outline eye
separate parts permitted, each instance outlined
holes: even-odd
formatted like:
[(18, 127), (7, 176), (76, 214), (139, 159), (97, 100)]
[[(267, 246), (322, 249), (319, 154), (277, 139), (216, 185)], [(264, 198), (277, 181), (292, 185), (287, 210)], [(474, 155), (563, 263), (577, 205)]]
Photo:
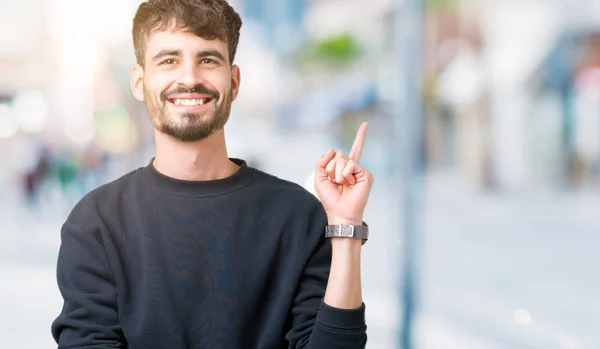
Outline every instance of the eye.
[(163, 61), (162, 60), (161, 65), (171, 65), (176, 63), (177, 62), (173, 59), (167, 59)]
[(216, 61), (212, 59), (211, 59), (206, 58), (201, 60), (201, 63), (206, 64), (216, 64)]

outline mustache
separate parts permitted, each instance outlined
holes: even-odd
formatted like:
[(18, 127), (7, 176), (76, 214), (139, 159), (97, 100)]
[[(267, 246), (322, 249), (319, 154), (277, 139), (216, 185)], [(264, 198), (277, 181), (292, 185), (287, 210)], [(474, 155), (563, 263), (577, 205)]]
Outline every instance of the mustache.
[(206, 94), (217, 100), (221, 97), (220, 96), (219, 92), (211, 89), (202, 84), (198, 84), (191, 88), (183, 86), (179, 86), (171, 90), (161, 92), (161, 101), (166, 102), (169, 97), (173, 95), (187, 93), (197, 93)]

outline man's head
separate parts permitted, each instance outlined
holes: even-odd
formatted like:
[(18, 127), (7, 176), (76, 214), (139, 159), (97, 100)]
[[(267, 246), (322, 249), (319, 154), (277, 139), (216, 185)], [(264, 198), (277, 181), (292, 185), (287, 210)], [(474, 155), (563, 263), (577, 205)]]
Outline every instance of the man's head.
[(240, 80), (239, 68), (233, 64), (239, 38), (239, 32), (242, 23), (240, 17), (225, 0), (148, 0), (140, 5), (135, 16), (132, 33), (137, 64), (132, 70), (131, 79), (132, 90), (136, 98), (145, 102), (149, 116), (155, 128), (161, 132), (183, 142), (191, 142), (201, 140), (223, 128), (229, 116), (232, 101), (237, 97)]

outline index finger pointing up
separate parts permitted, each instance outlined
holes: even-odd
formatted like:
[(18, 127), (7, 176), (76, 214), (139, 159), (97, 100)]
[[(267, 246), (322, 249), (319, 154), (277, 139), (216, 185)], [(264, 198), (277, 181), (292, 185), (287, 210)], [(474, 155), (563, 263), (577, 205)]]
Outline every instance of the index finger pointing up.
[(359, 161), (362, 153), (363, 144), (366, 134), (368, 126), (368, 122), (363, 122), (359, 128), (356, 135), (354, 142), (349, 154), (349, 159), (351, 159), (357, 162)]

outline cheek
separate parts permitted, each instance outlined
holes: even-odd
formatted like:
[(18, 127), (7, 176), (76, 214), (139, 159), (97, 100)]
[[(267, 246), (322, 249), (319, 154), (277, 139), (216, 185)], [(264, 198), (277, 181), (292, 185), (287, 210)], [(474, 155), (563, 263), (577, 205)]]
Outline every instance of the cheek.
[(230, 72), (224, 72), (221, 70), (215, 70), (211, 71), (207, 71), (205, 75), (204, 74), (204, 79), (206, 84), (213, 87), (221, 92), (230, 91), (232, 84), (232, 78)]
[(176, 81), (166, 72), (157, 72), (153, 74), (151, 78), (146, 80), (144, 86), (147, 90), (148, 94), (152, 95), (154, 98), (160, 98), (161, 93), (170, 89), (174, 85)]

